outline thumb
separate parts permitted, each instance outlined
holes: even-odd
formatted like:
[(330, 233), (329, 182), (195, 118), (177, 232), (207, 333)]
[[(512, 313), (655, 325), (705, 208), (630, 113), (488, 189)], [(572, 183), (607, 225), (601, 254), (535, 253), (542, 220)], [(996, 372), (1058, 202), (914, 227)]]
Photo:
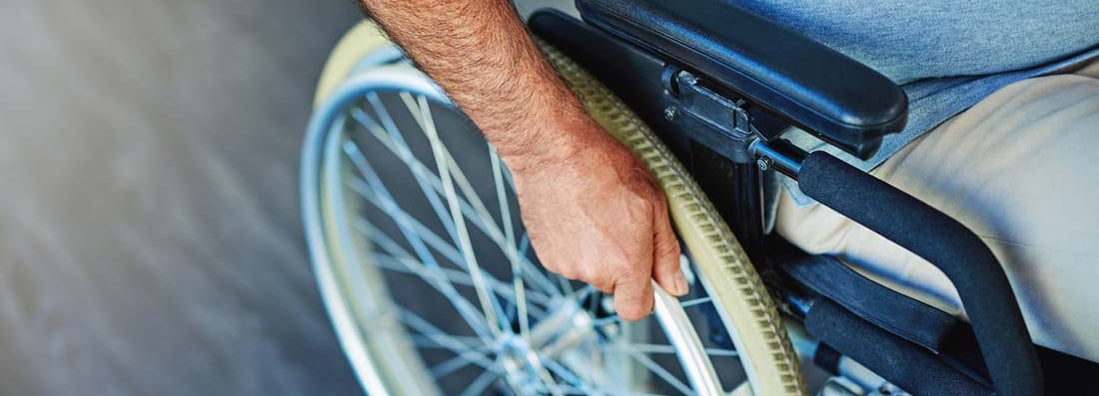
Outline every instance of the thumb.
[(684, 296), (688, 291), (688, 286), (680, 265), (680, 245), (672, 229), (665, 199), (661, 194), (660, 199), (661, 205), (656, 206), (653, 218), (653, 277), (661, 287), (671, 294), (677, 296)]

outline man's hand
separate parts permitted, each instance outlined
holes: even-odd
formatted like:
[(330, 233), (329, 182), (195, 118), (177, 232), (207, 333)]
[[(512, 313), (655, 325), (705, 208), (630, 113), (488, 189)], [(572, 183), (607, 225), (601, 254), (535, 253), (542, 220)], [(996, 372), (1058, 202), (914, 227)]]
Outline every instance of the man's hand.
[(625, 320), (637, 320), (649, 314), (653, 306), (653, 292), (650, 279), (654, 279), (667, 291), (678, 296), (685, 294), (688, 287), (680, 267), (678, 242), (671, 228), (665, 198), (641, 163), (624, 147), (608, 135), (584, 114), (566, 126), (570, 136), (586, 136), (582, 139), (569, 139), (563, 146), (541, 147), (552, 152), (505, 158), (512, 167), (523, 219), (536, 254), (547, 269), (571, 279), (587, 282), (605, 293), (614, 294), (617, 314)]
[(665, 199), (638, 160), (591, 119), (573, 94), (543, 58), (508, 0), (439, 1), (435, 0), (361, 0), (368, 11), (420, 66), (439, 83), (491, 141), (514, 174), (521, 210), (532, 243), (544, 267), (570, 278), (585, 281), (616, 297), (616, 308), (622, 318), (635, 321), (652, 310), (653, 296), (650, 279), (655, 278), (664, 289), (681, 296), (687, 289), (678, 265), (679, 245), (671, 230)]

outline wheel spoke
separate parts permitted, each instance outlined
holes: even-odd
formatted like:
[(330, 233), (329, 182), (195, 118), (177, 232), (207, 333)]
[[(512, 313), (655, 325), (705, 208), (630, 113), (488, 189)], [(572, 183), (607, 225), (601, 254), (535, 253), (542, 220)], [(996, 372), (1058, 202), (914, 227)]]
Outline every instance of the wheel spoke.
[[(416, 220), (390, 199), (380, 196), (367, 186), (365, 181), (352, 177), (347, 181), (350, 188), (369, 202), (380, 209), (388, 212), (393, 215), (398, 215), (404, 218), (408, 226), (430, 247), (456, 266), (463, 269), (467, 269), (461, 254), (458, 249), (450, 245), (431, 230)], [(381, 233), (367, 221), (360, 219), (353, 224), (356, 230), (370, 237), (375, 233)], [(524, 291), (528, 294), (534, 293), (532, 297), (540, 301), (546, 302), (553, 297), (533, 290)], [(502, 281), (495, 279), (490, 273), (485, 276), (493, 283), (506, 284)], [(439, 269), (445, 273), (450, 270), (444, 268)]]
[(574, 297), (578, 300), (581, 300), (598, 291), (595, 287), (589, 284), (585, 284), (580, 290), (576, 291), (576, 296)]
[(472, 364), (473, 364), (472, 357), (475, 357), (474, 353), (478, 353), (483, 352), (488, 349), (486, 346), (482, 346), (482, 348), (477, 350), (471, 350), (473, 353), (468, 352), (464, 352), (430, 368), (429, 370), (434, 378), (437, 380), (442, 378)]
[[(471, 184), (446, 147), (438, 137), (437, 130), (425, 97), (419, 96), (415, 99), (408, 92), (401, 92), (401, 97), (409, 111), (432, 143), (431, 143), (437, 166), (438, 173), (441, 179), (445, 181), (449, 178), (452, 183), (457, 186), (474, 210), (475, 216), (485, 223), (494, 225), (488, 237), (503, 241), (503, 236), (483, 201), (473, 188)], [(444, 178), (443, 171), (448, 173)]]
[[(609, 326), (623, 321), (616, 315), (608, 315), (607, 299), (590, 285), (576, 286), (568, 279), (546, 271), (531, 252), (531, 239), (515, 214), (513, 178), (492, 145), (486, 145), (492, 180), (478, 162), (465, 162), (473, 152), (450, 152), (466, 145), (447, 146), (452, 136), (438, 125), (427, 95), (399, 90), (395, 92), (412, 118), (406, 118), (397, 101), (370, 91), (337, 120), (341, 140), (327, 140), (328, 148), (341, 148), (352, 167), (334, 167), (322, 178), (338, 182), (359, 196), (369, 214), (348, 212), (350, 220), (336, 225), (351, 232), (341, 237), (340, 245), (369, 240), (371, 264), (378, 270), (410, 284), (421, 281), (447, 299), (473, 333), (468, 332), (460, 323), (446, 323), (433, 314), (434, 307), (413, 312), (396, 300), (394, 311), (403, 325), (394, 329), (407, 333), (412, 347), (434, 354), (449, 352), (428, 367), (429, 379), (455, 379), (457, 374), (478, 374), (459, 394), (472, 396), (509, 386), (517, 393), (602, 395), (661, 389), (693, 396), (692, 383), (703, 393), (720, 380), (699, 379), (686, 367), (707, 358), (740, 357), (736, 349), (706, 348), (683, 309), (714, 303), (711, 297), (663, 300), (659, 318), (662, 326), (674, 325), (676, 332), (665, 328), (666, 339), (648, 339), (649, 327)], [(363, 152), (366, 142), (381, 144), (384, 159), (386, 167), (374, 169)], [(413, 176), (411, 181), (402, 170), (401, 181), (381, 172), (403, 164)], [(678, 356), (685, 369), (673, 375), (670, 356)], [(422, 137), (398, 128), (398, 120), (405, 129), (419, 127)], [(417, 208), (403, 207), (407, 198), (417, 199)], [(483, 248), (495, 245), (498, 250), (485, 257)], [(393, 197), (385, 182), (396, 191), (412, 193)], [(562, 320), (561, 326), (544, 326), (554, 318)], [(576, 313), (566, 313), (561, 306), (574, 305)], [(423, 193), (430, 210), (414, 195)], [(683, 339), (695, 340), (694, 345), (680, 346)], [(502, 273), (505, 264), (511, 271), (510, 278)], [(431, 160), (427, 159), (425, 143), (431, 148)], [(495, 194), (485, 192), (492, 182)], [(668, 312), (678, 315), (668, 322)]]
[[(555, 396), (561, 396), (564, 394), (553, 377), (543, 364), (543, 362), (534, 351), (528, 351), (525, 357), (529, 365), (533, 367), (538, 374), (542, 385), (546, 388), (547, 392)], [(546, 362), (551, 362), (552, 360), (547, 359)]]
[(576, 293), (569, 280), (562, 276), (555, 276), (560, 286), (566, 297), (570, 298), (575, 297)]
[[(375, 254), (376, 266), (383, 269), (416, 275), (422, 278), (429, 276), (428, 269), (414, 259), (398, 257), (384, 254)], [(442, 271), (447, 280), (456, 285), (473, 286), (472, 279), (464, 272), (443, 268)], [(511, 299), (515, 299), (511, 289), (508, 284), (489, 278), (488, 280), (494, 292)], [(552, 300), (542, 294), (528, 294), (532, 301), (548, 308)], [(544, 315), (545, 311), (532, 306), (530, 311), (536, 319)]]
[(621, 318), (616, 315), (611, 315), (606, 317), (595, 319), (591, 322), (593, 327), (599, 327), (614, 323), (621, 322)]
[[(442, 158), (445, 159), (446, 168), (453, 177), (453, 181), (467, 199), (463, 201), (468, 203), (474, 214), (472, 215), (465, 211), (462, 212), (472, 221), (476, 218), (482, 220), (474, 223), (484, 225), (483, 231), (490, 239), (494, 240), (499, 247), (506, 252), (515, 245), (508, 246), (504, 244), (504, 236), (500, 229), (495, 223), (485, 204), (476, 191), (445, 145), (440, 144), (438, 148)], [(427, 115), (416, 118), (422, 128), (431, 128), (434, 132), (435, 128), (434, 122), (430, 117), (430, 111), (426, 109), (426, 100), (423, 96), (417, 97), (421, 103), (417, 104), (409, 93), (402, 92), (401, 96), (410, 112), (415, 113), (415, 109), (419, 107), (421, 115)], [(529, 264), (524, 255), (523, 260)], [(541, 273), (535, 268), (535, 273)], [(436, 141), (438, 136), (436, 132)]]
[(559, 289), (550, 279), (550, 277), (559, 277), (556, 274), (546, 275), (530, 262), (527, 257), (530, 247), (530, 242), (529, 237), (524, 230), (520, 239), (518, 252), (518, 256), (521, 262), (526, 267), (530, 267), (522, 275), (531, 277), (526, 279), (537, 284), (541, 289), (554, 291), (554, 294), (561, 295), (564, 291)]
[[(490, 325), (496, 321), (485, 323), (475, 319), (462, 303), (467, 301), (459, 295), (453, 287), (438, 270), (440, 266), (428, 249), (422, 238), (409, 226), (410, 218), (397, 208), (392, 197), (386, 188), (365, 158), (353, 143), (349, 141), (344, 145), (347, 154), (371, 187), (365, 191), (372, 191), (389, 203), (383, 210), (390, 214), (405, 238), (412, 246), (418, 259), (427, 267), (433, 269), (432, 274), (439, 291), (455, 302), (459, 312), (472, 328), (480, 337), (485, 338), (489, 337), (487, 333), (496, 334), (490, 330), (497, 327)], [(390, 248), (400, 246), (391, 240)], [(380, 238), (385, 237), (384, 233), (375, 233)], [(353, 178), (350, 182), (357, 181)]]
[(547, 360), (545, 364), (547, 368), (567, 383), (581, 391), (582, 394), (591, 395), (600, 395), (604, 393), (597, 391), (587, 384), (578, 376), (566, 367), (555, 361), (551, 360)]
[(531, 262), (527, 256), (530, 246), (529, 239), (525, 233), (524, 233), (520, 241), (517, 257), (521, 264), (526, 270), (522, 272), (522, 275), (533, 284), (538, 286), (542, 290), (554, 295), (562, 295), (562, 291), (557, 288), (549, 278), (557, 275), (552, 274), (547, 276), (540, 268)]
[(499, 371), (496, 362), (477, 350), (470, 348), (459, 340), (439, 329), (418, 315), (404, 308), (400, 308), (399, 317), (402, 322), (415, 331), (430, 339), (445, 349), (449, 350), (457, 355), (463, 356), (467, 356), (471, 362), (491, 371)]
[(567, 394), (586, 395), (605, 395), (622, 394), (628, 392), (628, 394), (636, 396), (663, 396), (661, 395), (641, 392), (637, 392), (632, 389), (621, 389), (607, 390), (597, 389), (586, 383), (570, 370), (559, 363), (551, 361), (547, 361), (546, 365), (552, 372), (571, 385), (566, 388)]
[(680, 302), (681, 307), (686, 308), (706, 303), (713, 301), (711, 297), (703, 297), (699, 298)]
[[(358, 111), (356, 120), (392, 153), (400, 159), (411, 169), (414, 176), (439, 194), (445, 195), (445, 190), (439, 177), (412, 154), (410, 149), (400, 141), (394, 139), (381, 127), (362, 111)], [(500, 229), (491, 219), (480, 214), (476, 206), (484, 207), (483, 203), (477, 204), (458, 196), (461, 210), (471, 223), (492, 240), (505, 254), (511, 248), (502, 238)], [(517, 255), (521, 265), (527, 269), (523, 276), (529, 276), (534, 283), (545, 292), (552, 294), (558, 293), (557, 289), (551, 283), (525, 255), (526, 249), (521, 246), (522, 254)], [(459, 239), (452, 223), (439, 202), (437, 195), (426, 193), (433, 208), (455, 243), (458, 243)], [(442, 150), (449, 159), (449, 154), (444, 147)], [(385, 108), (379, 104), (374, 111)], [(474, 195), (475, 202), (480, 200)], [(389, 116), (381, 117), (385, 121)], [(448, 164), (454, 162), (450, 160)]]
[(615, 343), (614, 345), (622, 350), (639, 362), (659, 377), (665, 382), (684, 394), (691, 395), (695, 394), (690, 387), (685, 384), (664, 368), (644, 354), (635, 349), (630, 345), (622, 343)]
[[(454, 344), (449, 344), (445, 345), (437, 341), (433, 338), (419, 334), (410, 335), (410, 340), (416, 347), (424, 349), (448, 349)], [(449, 335), (450, 340), (466, 345), (467, 348), (483, 347), (485, 345), (481, 339), (474, 337), (465, 336)]]
[[(487, 325), (470, 302), (459, 294), (450, 283), (441, 282), (439, 278), (433, 274), (422, 274), (421, 276), (433, 287), (442, 294), (455, 306), (459, 313), (478, 337), (484, 342), (491, 342), (492, 338), (488, 334)], [(398, 244), (383, 233), (377, 232), (369, 232), (371, 242), (393, 255), (401, 257), (409, 261), (416, 261)]]
[[(487, 223), (495, 223), (483, 201), (473, 188), (471, 184), (446, 147), (438, 140), (437, 128), (433, 119), (425, 97), (419, 95), (415, 98), (407, 92), (402, 92), (400, 95), (409, 111), (432, 143), (433, 152), (437, 152), (435, 160), (438, 168), (440, 177), (443, 177), (443, 168), (447, 171), (452, 180), (466, 197), (474, 208), (478, 217)], [(491, 236), (502, 238), (497, 228), (496, 235)], [(440, 142), (437, 148), (435, 142)]]
[(461, 396), (474, 396), (483, 394), (486, 389), (494, 382), (496, 381), (499, 375), (490, 371), (485, 371), (472, 381), (460, 395)]
[(495, 298), (489, 294), (483, 272), (480, 268), (473, 250), (469, 235), (465, 225), (465, 218), (462, 214), (452, 179), (450, 170), (446, 164), (447, 159), (442, 152), (443, 144), (437, 134), (436, 128), (428, 105), (425, 97), (419, 97), (421, 126), (430, 141), (437, 165), (439, 175), (442, 180), (445, 194), (460, 243), (460, 248), (474, 283), (483, 312), (489, 323), (499, 323), (499, 327), (490, 327), (494, 335), (511, 328), (506, 322), (506, 315)]
[[(395, 202), (379, 195), (372, 191), (363, 180), (352, 178), (347, 183), (350, 188), (375, 206), (391, 215), (398, 215), (406, 219), (409, 226), (433, 249), (457, 267), (467, 271), (464, 259), (458, 249), (448, 243), (405, 211)], [(370, 224), (367, 220), (362, 220), (355, 223), (358, 227), (364, 227)]]
[(496, 151), (490, 145), (488, 149), (491, 161), (498, 203), (504, 228), (505, 244), (505, 252), (511, 265), (512, 281), (516, 302), (517, 315), (519, 323), (520, 335), (529, 342), (529, 334), (530, 328), (527, 313), (528, 308), (524, 290), (524, 284), (515, 241), (510, 209), (502, 175), (500, 159)]
[(456, 354), (468, 356), (470, 362), (485, 368), (484, 370), (499, 371), (496, 361), (492, 360), (487, 356), (476, 349), (472, 348), (450, 334), (436, 327), (428, 321), (408, 309), (400, 308), (400, 321), (413, 330), (418, 332), (422, 335), (438, 344), (443, 348)]
[[(457, 266), (464, 268), (463, 260), (457, 249), (449, 245), (436, 234), (410, 216), (391, 201), (379, 196), (370, 189), (365, 186), (365, 182), (352, 177), (348, 182), (350, 187), (369, 202), (383, 210), (390, 211), (407, 219), (407, 224), (425, 243)], [(392, 263), (386, 262), (386, 254), (374, 254), (379, 259), (375, 264), (385, 269), (416, 274), (430, 281), (431, 274), (424, 275), (415, 265), (421, 264), (406, 253), (404, 257), (390, 256)], [(437, 269), (452, 283), (473, 286), (472, 279), (467, 273), (453, 270), (441, 266)], [(383, 233), (365, 220), (360, 219), (353, 224), (354, 229), (372, 240)], [(495, 292), (507, 297), (515, 298), (509, 285), (486, 274), (486, 278)], [(530, 299), (546, 307), (551, 303), (552, 297), (532, 290), (526, 292)], [(544, 315), (544, 311), (534, 309), (536, 316)], [(386, 244), (396, 250), (394, 244)], [(388, 265), (395, 263), (400, 265)], [(404, 253), (403, 248), (399, 251)]]
[(524, 232), (520, 238), (519, 251), (519, 255), (524, 258), (528, 253), (530, 247), (530, 243), (529, 236)]
[[(646, 344), (630, 343), (629, 346), (642, 353), (651, 354), (676, 354), (677, 352), (674, 346), (661, 344)], [(728, 349), (712, 348), (704, 348), (705, 352), (710, 356), (735, 357), (739, 356), (737, 351)]]
[[(375, 93), (368, 94), (368, 101), (381, 121), (380, 125), (364, 111), (358, 107), (352, 108), (351, 115), (362, 127), (377, 137), (384, 136), (389, 137), (383, 143), (391, 152), (407, 164), (417, 161), (400, 133), (385, 107)], [(428, 184), (427, 177), (425, 177), (423, 167), (409, 167), (419, 187), (431, 206), (437, 217), (453, 240), (458, 240), (453, 225), (449, 222), (444, 208), (437, 195)]]

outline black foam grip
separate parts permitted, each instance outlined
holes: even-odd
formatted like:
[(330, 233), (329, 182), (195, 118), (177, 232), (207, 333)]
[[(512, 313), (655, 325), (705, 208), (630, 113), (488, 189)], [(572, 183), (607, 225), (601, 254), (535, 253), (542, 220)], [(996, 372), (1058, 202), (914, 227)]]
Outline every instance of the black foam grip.
[(925, 396), (992, 395), (992, 390), (949, 366), (927, 350), (910, 343), (866, 321), (827, 299), (820, 299), (813, 304), (805, 319), (806, 330), (824, 344), (842, 352), (911, 394)]
[(1006, 275), (993, 254), (975, 234), (955, 220), (913, 197), (823, 152), (813, 152), (807, 156), (798, 173), (799, 187), (805, 194), (885, 237), (935, 265), (952, 281), (969, 316), (982, 353), (998, 395), (1039, 395), (1042, 391), (1042, 378), (1039, 363), (1027, 329)]
[(840, 375), (840, 362), (843, 355), (825, 343), (820, 343), (818, 346), (816, 351), (813, 356), (813, 363), (834, 375)]

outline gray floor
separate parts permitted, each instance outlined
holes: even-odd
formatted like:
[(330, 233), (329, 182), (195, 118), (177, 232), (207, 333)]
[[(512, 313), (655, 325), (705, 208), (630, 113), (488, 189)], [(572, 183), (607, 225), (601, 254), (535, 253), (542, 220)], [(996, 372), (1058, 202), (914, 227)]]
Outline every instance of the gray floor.
[(270, 0), (135, 1), (129, 0), (64, 1), (0, 0), (0, 278), (0, 395), (150, 394), (165, 395), (353, 394), (359, 391), (328, 324), (310, 272), (300, 226), (296, 181), (301, 135), (308, 116), (312, 89), (327, 51), (359, 15), (350, 1)]
[[(305, 250), (298, 208), (297, 171), (302, 133), (310, 112), (311, 94), (325, 57), (342, 32), (360, 18), (351, 1), (269, 0), (101, 0), (65, 3), (29, 0), (0, 0), (0, 395), (350, 395), (360, 391), (340, 351), (316, 291)], [(567, 8), (571, 0), (518, 0), (518, 8), (525, 13), (545, 5)]]

